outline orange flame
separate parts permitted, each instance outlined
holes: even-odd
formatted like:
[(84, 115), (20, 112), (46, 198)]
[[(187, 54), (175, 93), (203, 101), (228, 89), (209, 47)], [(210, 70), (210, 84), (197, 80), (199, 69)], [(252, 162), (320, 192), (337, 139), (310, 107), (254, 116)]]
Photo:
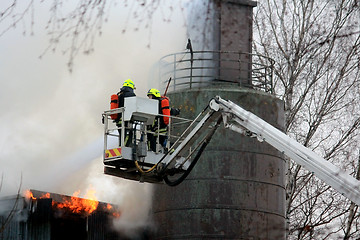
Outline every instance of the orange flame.
[[(86, 192), (85, 198), (79, 198), (80, 190), (74, 192), (73, 196), (69, 197), (63, 197), (62, 202), (57, 202), (53, 200), (52, 202), (52, 206), (57, 208), (69, 210), (74, 213), (89, 214), (89, 215), (97, 209), (99, 204), (95, 196), (95, 189), (91, 189)], [(112, 204), (107, 204), (106, 207), (104, 205), (104, 210), (106, 210), (110, 213), (115, 217), (120, 217), (120, 212), (113, 208)], [(25, 197), (31, 200), (35, 200), (37, 199), (30, 190), (26, 190), (24, 194)], [(51, 197), (50, 192), (42, 195), (39, 199), (49, 198)]]
[(33, 195), (33, 194), (30, 190), (26, 190), (24, 194), (25, 198), (35, 200), (36, 199)]
[(43, 194), (40, 198), (41, 199), (45, 199), (50, 198), (50, 193), (45, 193), (47, 194)]
[(112, 214), (115, 218), (119, 218), (121, 216), (120, 212), (113, 212)]
[[(34, 197), (33, 193), (29, 190), (25, 190), (24, 196), (26, 197), (24, 198), (35, 200), (38, 198)], [(49, 198), (50, 198), (50, 193), (45, 193), (47, 194), (43, 194), (40, 198), (40, 199)]]
[(85, 213), (90, 214), (97, 209), (99, 203), (96, 198), (95, 195), (95, 190), (88, 190), (87, 194), (85, 195), (86, 199), (78, 197), (80, 193), (80, 189), (79, 191), (76, 191), (70, 199), (64, 199), (63, 198), (64, 202), (60, 203), (53, 202), (53, 206), (55, 206), (59, 208), (65, 208), (70, 210), (71, 212), (76, 213)]
[(110, 212), (112, 212), (112, 215), (117, 218), (119, 218), (121, 214), (120, 213), (120, 212), (113, 208), (114, 207), (110, 204), (107, 204), (106, 209)]

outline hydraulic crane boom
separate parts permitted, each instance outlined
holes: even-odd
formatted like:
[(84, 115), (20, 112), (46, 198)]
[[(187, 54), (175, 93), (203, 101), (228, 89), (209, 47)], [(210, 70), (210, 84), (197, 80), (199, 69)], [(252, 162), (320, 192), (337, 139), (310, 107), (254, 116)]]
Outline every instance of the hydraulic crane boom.
[[(259, 141), (265, 141), (280, 151), (311, 172), (320, 179), (340, 193), (358, 205), (360, 204), (360, 182), (336, 166), (322, 158), (312, 151), (269, 124), (260, 118), (229, 101), (224, 100), (219, 97), (211, 101), (210, 106), (213, 110), (222, 111), (225, 127), (244, 134), (244, 129), (249, 131), (258, 138)], [(235, 123), (228, 123), (225, 118), (232, 118)]]
[[(164, 180), (169, 186), (174, 186), (182, 182), (193, 168), (208, 143), (219, 125), (223, 122), (225, 127), (244, 135), (257, 138), (260, 142), (264, 141), (271, 145), (311, 172), (320, 179), (340, 193), (355, 203), (360, 205), (360, 182), (342, 170), (326, 160), (255, 115), (230, 101), (222, 99), (218, 96), (211, 100), (208, 106), (198, 116), (183, 133), (181, 137), (175, 143), (171, 145), (167, 152), (163, 154), (135, 154), (138, 150), (136, 145), (131, 154), (131, 149), (121, 146), (117, 149), (124, 151), (124, 156), (120, 156), (116, 158), (108, 158), (104, 157), (105, 171), (106, 174), (137, 180), (155, 183), (160, 183)], [(181, 174), (181, 177), (174, 181), (170, 180), (169, 176)], [(137, 145), (142, 145), (141, 142)]]

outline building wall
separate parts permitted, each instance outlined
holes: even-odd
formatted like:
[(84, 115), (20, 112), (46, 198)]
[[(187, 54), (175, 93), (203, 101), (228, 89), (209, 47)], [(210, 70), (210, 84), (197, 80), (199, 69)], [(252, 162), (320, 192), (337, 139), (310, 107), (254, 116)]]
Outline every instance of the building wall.
[[(51, 193), (51, 198), (46, 198), (40, 199), (46, 192), (31, 190), (31, 191), (37, 199), (33, 200), (22, 197), (9, 197), (5, 199), (0, 199), (0, 205), (2, 209), (0, 216), (0, 240), (61, 240), (66, 239), (89, 240), (100, 240), (131, 239), (113, 229), (112, 221), (113, 217), (106, 207), (107, 203), (99, 202), (98, 209), (90, 214), (91, 215), (74, 213), (67, 209), (60, 209), (53, 206), (53, 202), (63, 202), (63, 199), (70, 199), (70, 196)], [(14, 213), (10, 219), (7, 218), (15, 205)]]

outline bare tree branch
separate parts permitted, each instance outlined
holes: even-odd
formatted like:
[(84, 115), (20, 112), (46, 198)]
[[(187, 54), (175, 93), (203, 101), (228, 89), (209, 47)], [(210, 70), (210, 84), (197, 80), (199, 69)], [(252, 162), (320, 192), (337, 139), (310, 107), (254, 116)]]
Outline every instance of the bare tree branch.
[[(278, 97), (284, 100), (286, 116), (286, 131), (298, 141), (343, 168), (352, 171), (354, 157), (358, 150), (353, 148), (360, 144), (359, 130), (360, 108), (359, 78), (360, 66), (359, 62), (360, 50), (359, 39), (360, 35), (358, 29), (360, 9), (356, 1), (271, 0), (267, 0), (259, 3), (255, 14), (254, 31), (258, 35), (254, 39), (254, 52), (275, 59), (274, 80), (275, 91)], [(337, 224), (344, 215), (350, 211), (348, 202), (314, 177), (300, 166), (291, 161), (289, 165), (287, 190), (287, 216), (290, 220), (290, 226), (289, 239), (306, 239), (337, 238), (342, 230)], [(350, 229), (358, 229), (357, 225), (352, 225)]]

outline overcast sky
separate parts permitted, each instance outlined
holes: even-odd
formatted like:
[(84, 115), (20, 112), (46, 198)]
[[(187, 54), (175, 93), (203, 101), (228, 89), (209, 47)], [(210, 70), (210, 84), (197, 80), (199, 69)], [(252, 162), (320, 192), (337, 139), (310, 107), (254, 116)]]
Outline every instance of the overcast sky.
[[(101, 113), (109, 108), (110, 95), (118, 91), (124, 80), (131, 78), (137, 86), (136, 95), (145, 97), (148, 89), (154, 86), (153, 71), (157, 61), (164, 55), (185, 50), (187, 38), (184, 20), (184, 13), (175, 7), (170, 22), (163, 22), (163, 14), (168, 8), (157, 11), (151, 31), (142, 28), (138, 31), (133, 31), (131, 19), (126, 34), (121, 34), (129, 9), (113, 8), (109, 16), (109, 22), (104, 24), (102, 37), (96, 39), (94, 53), (88, 56), (80, 55), (75, 58), (73, 73), (69, 72), (66, 64), (69, 59), (59, 51), (55, 53), (47, 53), (42, 59), (38, 58), (48, 45), (49, 40), (44, 29), (49, 16), (49, 5), (45, 3), (35, 4), (35, 18), (34, 35), (29, 37), (29, 25), (18, 24), (17, 28), (8, 32), (0, 38), (0, 124), (0, 174), (2, 174), (2, 185), (0, 196), (15, 194), (21, 182), (23, 190), (28, 188), (70, 195), (80, 189), (82, 193), (86, 191), (90, 184), (96, 189), (99, 200), (113, 202), (119, 204), (140, 204), (133, 200), (145, 196), (130, 195), (128, 189), (137, 194), (145, 192), (148, 197), (151, 186), (103, 175), (102, 155), (103, 139), (103, 126), (101, 122)], [(0, 10), (7, 6), (6, 1), (1, 1)], [(6, 22), (0, 22), (1, 31), (5, 26)], [(24, 28), (28, 33), (23, 36)], [(147, 197), (142, 201), (150, 201)], [(127, 198), (132, 200), (125, 203)]]

